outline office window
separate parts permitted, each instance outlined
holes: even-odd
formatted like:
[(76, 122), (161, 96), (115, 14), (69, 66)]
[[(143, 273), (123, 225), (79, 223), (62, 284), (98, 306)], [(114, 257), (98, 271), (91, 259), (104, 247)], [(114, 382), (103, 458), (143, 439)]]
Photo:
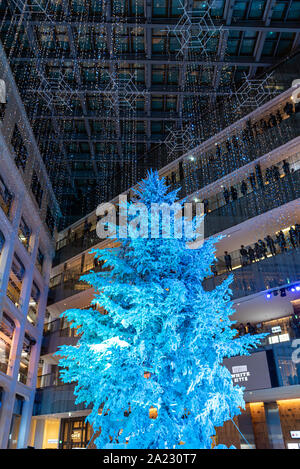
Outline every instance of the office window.
[(46, 218), (45, 221), (49, 229), (51, 234), (53, 234), (54, 229), (55, 225), (55, 220), (50, 208), (49, 209), (49, 205), (47, 208)]
[(13, 337), (15, 329), (15, 324), (5, 312), (3, 312), (2, 320), (0, 322), (0, 369), (3, 373), (7, 373), (8, 369), (10, 353), (12, 344)]
[(0, 229), (0, 256), (1, 254), (1, 253), (5, 243), (5, 238), (3, 233)]
[(10, 192), (3, 179), (0, 174), (0, 205), (2, 209), (7, 216), (9, 216), (12, 203), (13, 199), (13, 194)]
[(36, 265), (39, 271), (42, 273), (42, 271), (44, 260), (44, 255), (40, 249), (39, 247), (38, 250), (36, 260)]
[(266, 1), (264, 0), (253, 0), (252, 3), (249, 13), (248, 19), (262, 19), (265, 7)]
[(34, 195), (39, 207), (41, 207), (41, 205), (43, 194), (43, 190), (41, 186), (41, 184), (38, 178), (36, 171), (33, 171), (32, 181), (31, 186), (32, 191)]
[(21, 217), (21, 218), (18, 231), (18, 235), (19, 239), (26, 249), (29, 250), (29, 246), (31, 234), (31, 230), (25, 221), (23, 217)]
[(167, 14), (167, 0), (154, 0), (153, 3), (153, 9), (152, 11), (153, 17), (165, 17)]
[(255, 45), (256, 43), (257, 33), (252, 31), (246, 31), (244, 34), (243, 39), (241, 44), (240, 55), (243, 56), (252, 56), (254, 52)]
[(266, 36), (262, 51), (262, 57), (268, 57), (273, 56), (275, 51), (279, 36), (279, 33), (272, 32), (268, 32)]
[(238, 54), (240, 42), (242, 36), (242, 32), (233, 30), (229, 32), (228, 40), (227, 44), (227, 48), (226, 52), (230, 55), (233, 56), (237, 56)]
[(246, 16), (247, 9), (248, 5), (248, 1), (236, 1), (234, 5), (233, 13), (232, 17), (237, 20), (238, 19), (244, 19)]
[(287, 1), (280, 1), (276, 2), (273, 8), (272, 16), (271, 17), (271, 22), (272, 20), (274, 21), (283, 20), (285, 17), (286, 12), (288, 5), (289, 2)]
[(16, 124), (15, 126), (11, 142), (12, 145), (16, 154), (15, 161), (15, 163), (18, 168), (22, 168), (22, 170), (25, 170), (26, 163), (28, 158), (28, 152), (23, 140), (22, 136)]
[(38, 311), (38, 307), (40, 296), (40, 290), (36, 283), (33, 281), (32, 287), (27, 316), (27, 320), (34, 326), (38, 325), (37, 324)]
[(6, 294), (9, 299), (14, 303), (16, 307), (20, 307), (20, 298), (21, 294), (22, 284), (25, 274), (25, 267), (24, 265), (15, 253), (14, 256), (10, 273), (8, 285)]
[(295, 34), (296, 33), (292, 33), (286, 32), (285, 33), (281, 33), (277, 49), (276, 55), (280, 57), (284, 56), (290, 52), (293, 45)]
[(293, 1), (289, 9), (287, 17), (287, 21), (291, 21), (300, 20), (300, 1)]
[(27, 333), (26, 334), (25, 332), (23, 345), (21, 355), (20, 365), (18, 377), (18, 381), (24, 384), (27, 384), (28, 374), (29, 370), (30, 358), (33, 345), (35, 345), (36, 341), (30, 337)]

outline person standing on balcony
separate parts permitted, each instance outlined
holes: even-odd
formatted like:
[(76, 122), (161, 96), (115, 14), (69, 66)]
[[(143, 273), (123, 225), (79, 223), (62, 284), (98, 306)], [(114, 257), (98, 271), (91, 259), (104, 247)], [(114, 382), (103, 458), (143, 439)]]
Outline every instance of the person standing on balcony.
[(297, 235), (296, 230), (292, 227), (294, 226), (291, 226), (289, 232), (289, 236), (291, 244), (293, 248), (296, 248), (297, 244)]
[(241, 192), (244, 197), (247, 193), (247, 184), (245, 180), (243, 180), (241, 184)]
[(238, 193), (235, 187), (233, 186), (231, 186), (231, 190), (230, 188), (231, 192), (232, 200), (237, 200), (238, 196)]
[(293, 104), (289, 101), (288, 100), (283, 109), (285, 113), (289, 116), (291, 116), (293, 114), (294, 110)]
[(256, 242), (254, 246), (254, 250), (256, 259), (260, 260), (262, 256), (261, 249), (261, 248), (257, 242)]
[(262, 255), (266, 258), (267, 258), (267, 250), (265, 242), (260, 239), (258, 241), (259, 247), (260, 245)]
[(263, 184), (263, 178), (261, 169), (260, 164), (257, 164), (255, 167), (256, 177), (259, 185), (262, 186)]
[(277, 241), (281, 249), (281, 252), (285, 252), (286, 250), (286, 240), (284, 234), (281, 229), (281, 231), (276, 235)]
[(245, 245), (241, 245), (241, 247), (240, 251), (242, 267), (247, 265), (248, 263), (248, 253), (244, 246)]
[(280, 179), (280, 173), (279, 169), (277, 165), (274, 165), (272, 168), (274, 180), (279, 181)]
[(272, 183), (273, 179), (273, 172), (271, 168), (269, 167), (268, 167), (265, 172), (265, 176), (266, 180), (269, 184)]
[(248, 252), (248, 256), (250, 263), (253, 263), (255, 260), (255, 253), (254, 249), (250, 246), (249, 245)]
[(203, 199), (202, 202), (204, 210), (204, 214), (207, 214), (209, 209), (209, 201), (207, 199)]
[(252, 189), (255, 190), (256, 188), (256, 182), (255, 175), (252, 171), (252, 174), (251, 172), (249, 178)]
[(290, 165), (288, 161), (284, 160), (283, 161), (282, 168), (285, 176), (288, 176), (286, 175), (290, 174)]
[(212, 264), (211, 267), (211, 271), (215, 277), (216, 276), (218, 275), (217, 269), (215, 264)]
[(275, 244), (273, 238), (269, 235), (267, 235), (267, 237), (265, 239), (266, 242), (269, 250), (271, 252), (272, 256), (276, 255), (276, 249)]
[(300, 246), (300, 226), (297, 222), (297, 224), (295, 224), (296, 237), (297, 241), (297, 245)]
[(230, 201), (230, 196), (229, 192), (227, 188), (224, 188), (223, 192), (224, 200), (225, 198), (225, 202), (227, 205)]
[(224, 255), (225, 253), (224, 258), (227, 271), (232, 271), (232, 259), (230, 253), (229, 255), (227, 250), (226, 252), (225, 250)]

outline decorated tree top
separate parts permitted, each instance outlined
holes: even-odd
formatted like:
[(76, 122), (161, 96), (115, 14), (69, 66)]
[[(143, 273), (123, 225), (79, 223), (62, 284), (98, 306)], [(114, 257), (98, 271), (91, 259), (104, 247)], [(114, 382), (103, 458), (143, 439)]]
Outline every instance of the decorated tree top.
[[(210, 268), (215, 258), (215, 239), (208, 239), (197, 249), (189, 249), (186, 234), (179, 238), (174, 235), (175, 218), (183, 204), (178, 202), (170, 218), (171, 232), (169, 238), (163, 237), (168, 221), (160, 219), (158, 238), (150, 237), (153, 204), (173, 205), (177, 200), (177, 191), (170, 191), (156, 172), (150, 172), (135, 192), (135, 199), (128, 204), (128, 232), (135, 235), (120, 240), (117, 248), (94, 250), (97, 258), (105, 263), (103, 271), (90, 273), (83, 278), (96, 290), (92, 304), (105, 308), (103, 313), (93, 307), (84, 310), (72, 309), (63, 313), (75, 328), (80, 326), (81, 336), (76, 346), (62, 346), (59, 354), (63, 357), (60, 361), (62, 379), (66, 382), (76, 382), (77, 403), (84, 402), (93, 407), (88, 419), (95, 431), (102, 430), (96, 441), (97, 447), (103, 448), (110, 444), (124, 444), (131, 448), (174, 448), (184, 441), (184, 448), (210, 448), (215, 428), (239, 413), (244, 404), (242, 387), (233, 384), (230, 373), (222, 363), (225, 357), (248, 354), (262, 337), (246, 335), (238, 339), (230, 317), (234, 312), (230, 296), (232, 275), (212, 291), (206, 291), (202, 284), (204, 278), (211, 273)], [(157, 419), (149, 418), (150, 408), (156, 409)], [(139, 207), (139, 216), (135, 218), (134, 211)]]

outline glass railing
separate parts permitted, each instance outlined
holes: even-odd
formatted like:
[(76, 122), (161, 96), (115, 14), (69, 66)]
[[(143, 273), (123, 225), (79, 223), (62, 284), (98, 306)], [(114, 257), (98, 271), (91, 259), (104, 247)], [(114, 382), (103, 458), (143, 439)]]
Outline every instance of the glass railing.
[(180, 197), (184, 197), (195, 192), (242, 167), (292, 140), (300, 135), (300, 117), (296, 114), (284, 120), (275, 127), (267, 128), (263, 134), (259, 134), (249, 141), (239, 138), (237, 147), (231, 149), (232, 151), (222, 152), (220, 157), (216, 157), (211, 153), (200, 153), (200, 157), (197, 169), (193, 170), (193, 166), (197, 166), (196, 161), (190, 164), (189, 174), (176, 184), (176, 187), (181, 187), (179, 194)]
[(95, 267), (88, 265), (80, 271), (79, 269), (71, 269), (64, 272), (53, 277), (50, 282), (50, 286), (48, 298), (48, 304), (52, 304), (62, 299), (73, 295), (82, 291), (91, 288), (88, 284), (79, 278), (91, 271), (98, 272), (103, 268), (101, 266)]
[[(233, 271), (234, 276), (233, 281), (230, 287), (232, 291), (232, 297), (235, 299), (250, 295), (259, 292), (279, 287), (298, 282), (300, 279), (300, 248), (296, 248), (276, 255), (245, 266), (237, 269)], [(206, 290), (213, 290), (228, 276), (228, 272), (223, 274), (208, 278), (204, 280), (203, 285)]]
[[(47, 387), (41, 388), (36, 391), (34, 406), (33, 411), (33, 415), (41, 415), (58, 413), (79, 411), (87, 409), (84, 404), (75, 404), (75, 399), (74, 392), (75, 384), (64, 384), (62, 385), (54, 385)], [(92, 408), (89, 405), (87, 408)]]
[(272, 182), (259, 187), (254, 191), (217, 209), (210, 212), (205, 216), (204, 228), (205, 232), (205, 238), (213, 235), (261, 214), (285, 204), (300, 197), (300, 169), (281, 178), (277, 181)]

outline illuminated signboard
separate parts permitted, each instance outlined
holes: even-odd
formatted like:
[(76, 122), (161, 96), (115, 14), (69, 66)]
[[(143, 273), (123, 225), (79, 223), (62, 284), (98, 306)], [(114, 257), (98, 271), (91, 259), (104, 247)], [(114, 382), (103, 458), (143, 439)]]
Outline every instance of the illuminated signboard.
[(227, 359), (224, 359), (223, 363), (231, 373), (234, 384), (239, 384), (244, 387), (246, 391), (252, 391), (254, 390), (271, 388), (271, 383), (267, 359), (266, 351), (254, 353), (249, 356), (240, 356)]

